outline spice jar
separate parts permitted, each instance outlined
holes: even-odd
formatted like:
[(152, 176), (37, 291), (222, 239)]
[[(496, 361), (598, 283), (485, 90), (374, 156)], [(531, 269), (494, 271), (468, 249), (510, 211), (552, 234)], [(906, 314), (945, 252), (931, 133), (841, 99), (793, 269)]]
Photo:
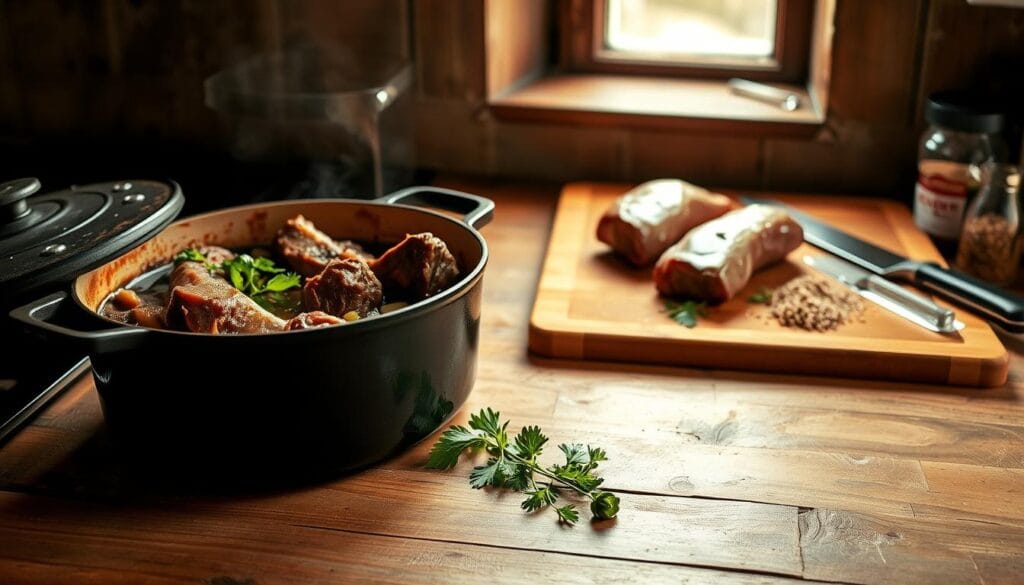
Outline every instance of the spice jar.
[(958, 91), (945, 91), (931, 94), (926, 105), (925, 116), (930, 125), (921, 138), (919, 150), (918, 179), (915, 192), (914, 207), (915, 223), (933, 238), (940, 251), (949, 257), (956, 249), (956, 241), (961, 232), (963, 215), (969, 198), (977, 190), (980, 164), (996, 159), (1006, 150), (998, 134), (1002, 129), (1004, 121), (1003, 114), (971, 94)]
[(1016, 276), (1021, 254), (1020, 221), (1021, 212), (1018, 191), (1020, 183), (1020, 167), (1008, 164), (988, 163), (982, 166), (981, 184), (977, 195), (970, 205), (965, 216), (956, 261), (957, 269), (1002, 286), (1012, 282)]

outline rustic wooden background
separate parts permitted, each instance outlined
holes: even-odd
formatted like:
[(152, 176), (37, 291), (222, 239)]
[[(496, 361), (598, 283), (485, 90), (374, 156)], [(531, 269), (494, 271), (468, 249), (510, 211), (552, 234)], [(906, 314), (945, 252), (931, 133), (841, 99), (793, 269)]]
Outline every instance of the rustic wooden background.
[(344, 44), (358, 54), (383, 51), (415, 55), (417, 80), (415, 138), (419, 167), (489, 176), (565, 181), (579, 179), (634, 181), (672, 174), (713, 186), (789, 190), (883, 194), (909, 202), (925, 95), (939, 87), (980, 85), (1007, 95), (1024, 95), (1024, 10), (968, 6), (964, 0), (838, 0), (829, 114), (825, 127), (813, 137), (800, 139), (739, 135), (562, 126), (494, 120), (486, 108), (484, 9), (502, 9), (504, 0), (235, 0), (163, 2), (154, 0), (0, 1), (0, 150), (60, 157), (56, 164), (69, 164), (83, 155), (82, 143), (97, 143), (116, 152), (176, 144), (185, 151), (223, 152), (225, 135), (216, 115), (204, 106), (202, 83), (207, 76), (250, 55), (303, 42)]

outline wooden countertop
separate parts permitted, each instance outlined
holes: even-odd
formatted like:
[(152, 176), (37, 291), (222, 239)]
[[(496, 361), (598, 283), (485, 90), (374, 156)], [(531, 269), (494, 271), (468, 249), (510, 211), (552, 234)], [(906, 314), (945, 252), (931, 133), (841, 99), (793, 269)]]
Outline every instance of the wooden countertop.
[(558, 525), (552, 512), (527, 515), (514, 495), (468, 488), (468, 461), (449, 473), (422, 469), (432, 440), (369, 470), (316, 486), (260, 495), (189, 495), (139, 480), (121, 465), (106, 434), (92, 381), (81, 381), (0, 450), (0, 583), (204, 583), (219, 584), (429, 582), (655, 582), (776, 583), (817, 580), (863, 583), (1024, 583), (1024, 362), (1019, 341), (1003, 338), (1012, 351), (1010, 381), (1003, 388), (983, 390), (676, 368), (548, 360), (526, 354), (527, 324), (558, 188), (455, 181), (444, 184), (493, 197), (497, 204), (496, 220), (483, 229), (493, 254), (485, 278), (480, 358), (475, 390), (455, 422), (488, 405), (512, 420), (512, 427), (537, 423), (556, 442), (591, 442), (607, 449), (606, 486), (623, 497), (618, 520), (569, 528)]

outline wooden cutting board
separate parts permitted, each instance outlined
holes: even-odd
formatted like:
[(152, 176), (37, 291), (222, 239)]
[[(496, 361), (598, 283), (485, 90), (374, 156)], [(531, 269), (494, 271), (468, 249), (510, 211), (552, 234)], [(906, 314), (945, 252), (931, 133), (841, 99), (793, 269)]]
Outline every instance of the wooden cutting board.
[[(574, 182), (562, 190), (530, 322), (529, 348), (539, 355), (576, 359), (592, 359), (897, 380), (972, 386), (999, 386), (1007, 380), (1008, 354), (988, 324), (965, 310), (953, 307), (965, 328), (957, 334), (944, 335), (927, 331), (865, 300), (863, 318), (830, 332), (812, 332), (780, 326), (770, 315), (770, 307), (749, 302), (749, 296), (764, 288), (774, 288), (797, 276), (814, 272), (801, 261), (804, 256), (824, 253), (805, 243), (784, 260), (755, 274), (748, 286), (731, 300), (710, 310), (693, 329), (670, 320), (654, 287), (650, 268), (636, 269), (622, 261), (594, 236), (601, 213), (630, 186)], [(943, 261), (928, 237), (917, 229), (907, 209), (893, 202), (861, 198), (782, 196), (778, 199), (875, 244), (919, 260)]]

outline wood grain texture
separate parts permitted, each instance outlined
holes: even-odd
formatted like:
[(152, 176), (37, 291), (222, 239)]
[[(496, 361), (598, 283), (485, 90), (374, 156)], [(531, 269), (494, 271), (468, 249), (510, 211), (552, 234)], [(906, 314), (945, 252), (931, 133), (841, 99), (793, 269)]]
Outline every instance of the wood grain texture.
[(414, 31), (419, 92), (424, 97), (450, 99), (474, 104), (483, 100), (486, 94), (485, 39), (483, 27), (485, 2), (478, 0), (421, 0), (413, 4), (413, 20), (417, 23)]
[(486, 35), (486, 54), (487, 97), (494, 97), (542, 74), (547, 65), (548, 55), (548, 31), (550, 26), (549, 9), (546, 0), (486, 0), (486, 7), (484, 28)]
[[(187, 522), (180, 518), (181, 509), (152, 510), (149, 525), (139, 526), (128, 511), (100, 504), (77, 506), (37, 496), (0, 496), (0, 508), (16, 513), (0, 529), (0, 540), (6, 544), (0, 552), (0, 568), (8, 585), (44, 583), (73, 580), (80, 583), (193, 583), (220, 578), (263, 583), (269, 574), (273, 583), (353, 582), (364, 583), (436, 583), (539, 582), (557, 574), (559, 583), (618, 583), (637, 580), (654, 583), (707, 582), (766, 585), (803, 582), (795, 579), (654, 563), (633, 563), (621, 560), (425, 539), (400, 538), (317, 526), (311, 523), (293, 524), (239, 514), (230, 520), (222, 513), (190, 513)], [(43, 551), (63, 550), (65, 567), (53, 566)], [(52, 517), (62, 518), (58, 526), (49, 521)], [(67, 570), (66, 565), (81, 565), (79, 569)], [(94, 521), (98, 516), (107, 520), (101, 525)], [(215, 557), (203, 553), (215, 549)]]
[(644, 131), (638, 130), (628, 133), (628, 145), (626, 149), (628, 167), (625, 175), (641, 182), (647, 177), (684, 176), (696, 184), (715, 184), (731, 188), (756, 188), (760, 185), (761, 157), (760, 141), (756, 137), (742, 136), (688, 136), (656, 131)]
[[(810, 107), (788, 112), (775, 106), (733, 94), (723, 81), (603, 75), (566, 74), (549, 76), (510, 94), (489, 100), (489, 106), (497, 118), (527, 122), (552, 122), (562, 125), (592, 125), (616, 128), (713, 131), (733, 133), (753, 132), (759, 135), (810, 136), (819, 129), (823, 118)], [(804, 103), (808, 103), (807, 91), (798, 85), (778, 84), (800, 96)]]
[[(597, 221), (612, 202), (630, 186), (575, 182), (564, 187), (531, 319), (531, 350), (545, 356), (720, 367), (766, 371), (781, 371), (996, 387), (1005, 381), (1007, 362), (1006, 351), (986, 322), (962, 310), (958, 314), (967, 326), (954, 337), (928, 332), (870, 303), (858, 320), (826, 334), (781, 327), (771, 318), (769, 307), (748, 303), (748, 297), (763, 288), (773, 289), (801, 274), (814, 273), (800, 259), (806, 254), (821, 254), (807, 243), (790, 254), (787, 260), (755, 273), (745, 288), (732, 299), (710, 310), (695, 328), (683, 328), (664, 316), (663, 300), (655, 292), (649, 269), (633, 269), (618, 259), (595, 236)], [(784, 198), (791, 204), (869, 241), (919, 260), (942, 260), (936, 251), (914, 226), (908, 212), (891, 203), (850, 199)]]
[(619, 521), (561, 529), (551, 513), (525, 515), (513, 495), (469, 489), (466, 477), (473, 463), (465, 459), (451, 473), (423, 470), (429, 440), (388, 461), (347, 477), (272, 492), (212, 493), (183, 488), (170, 479), (147, 477), (123, 460), (104, 428), (100, 403), (90, 380), (80, 381), (0, 450), (0, 582), (18, 584), (61, 583), (445, 583), (514, 582), (619, 583), (623, 582), (775, 584), (815, 580), (856, 583), (1018, 583), (1024, 568), (1024, 522), (1017, 502), (1022, 470), (1020, 439), (1024, 408), (1024, 361), (1014, 344), (1009, 383), (993, 390), (659, 366), (546, 359), (526, 353), (527, 323), (558, 195), (557, 186), (449, 179), (443, 186), (489, 195), (497, 201), (496, 219), (483, 230), (492, 254), (485, 278), (479, 366), (474, 392), (453, 421), (462, 425), (470, 413), (488, 405), (513, 420), (510, 429), (540, 424), (554, 442), (588, 441), (606, 448), (611, 459), (601, 465), (608, 483), (624, 500)]
[[(946, 89), (967, 88), (1002, 100), (1009, 99), (1012, 103), (1024, 90), (1024, 80), (1019, 73), (1024, 67), (1024, 12), (1018, 9), (994, 6), (988, 7), (973, 6), (953, 0), (931, 0), (927, 17), (926, 32), (922, 40), (922, 62), (914, 120), (919, 128), (925, 126), (924, 113), (928, 95), (933, 92)], [(1019, 137), (1021, 123), (1018, 119), (1016, 131)], [(965, 38), (973, 42), (964, 43)]]
[(883, 0), (840, 1), (837, 6), (835, 40), (832, 66), (830, 111), (843, 120), (866, 122), (876, 125), (901, 125), (908, 118), (915, 97), (913, 80), (916, 74), (916, 48), (923, 33), (918, 26), (924, 6), (923, 0), (905, 0), (901, 2), (890, 2)]

